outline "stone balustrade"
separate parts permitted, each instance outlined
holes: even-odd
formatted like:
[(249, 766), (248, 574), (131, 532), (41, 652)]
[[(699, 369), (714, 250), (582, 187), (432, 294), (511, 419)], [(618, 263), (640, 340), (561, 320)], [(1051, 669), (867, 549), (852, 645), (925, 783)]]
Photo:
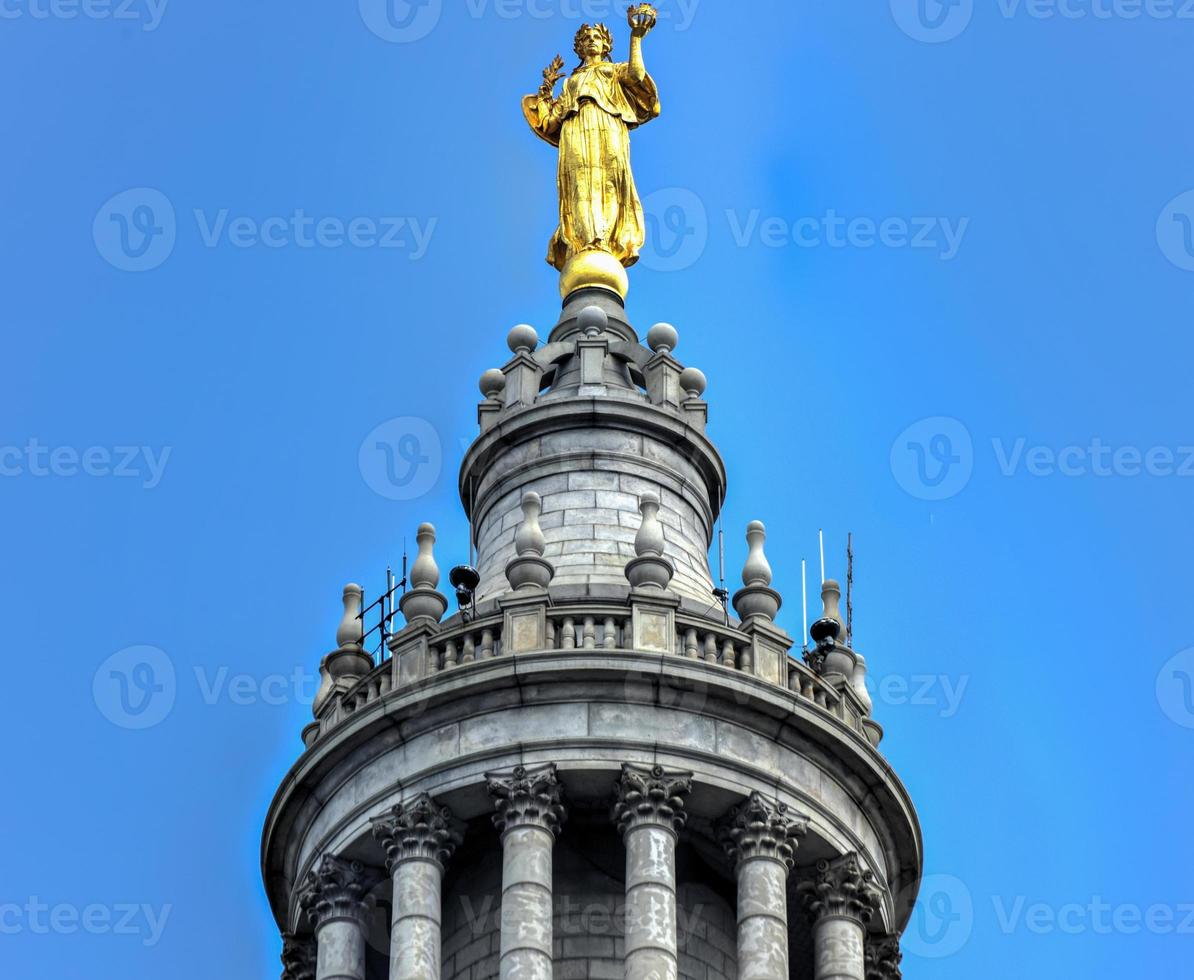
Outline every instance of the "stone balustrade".
[[(800, 700), (830, 714), (877, 746), (880, 730), (852, 689), (838, 689), (803, 661), (785, 652), (780, 661), (780, 676), (765, 676), (755, 668), (756, 637), (744, 628), (677, 611), (671, 645), (668, 650), (644, 649), (634, 642), (634, 601), (624, 604), (593, 602), (543, 608), (545, 642), (519, 651), (517, 655), (580, 654), (586, 651), (633, 654), (651, 658), (673, 656), (714, 669), (762, 677)], [(337, 697), (328, 698), (320, 707), (317, 723), (304, 734), (308, 746), (347, 719), (390, 694), (430, 682), (435, 676), (460, 670), (471, 665), (512, 655), (503, 640), (507, 615), (498, 611), (467, 622), (444, 622), (431, 634), (424, 626), (409, 627), (391, 638), (390, 655)]]

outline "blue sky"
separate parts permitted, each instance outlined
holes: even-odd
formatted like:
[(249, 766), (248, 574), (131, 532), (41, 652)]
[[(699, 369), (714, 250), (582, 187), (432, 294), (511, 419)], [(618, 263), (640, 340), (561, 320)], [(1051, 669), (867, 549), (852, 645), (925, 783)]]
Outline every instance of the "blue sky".
[[(762, 518), (790, 632), (799, 634), (800, 558), (815, 566), (817, 527), (826, 528), (831, 573), (842, 574), (847, 531), (857, 544), (856, 641), (869, 660), (887, 753), (917, 801), (926, 838), (926, 901), (906, 939), (908, 977), (1180, 976), (1190, 969), (1194, 638), (1188, 583), (1194, 456), (1189, 372), (1194, 289), (1194, 133), (1184, 116), (1194, 12), (1184, 0), (971, 0), (732, 5), (670, 1), (646, 48), (664, 115), (634, 135), (635, 167), (653, 237), (633, 280), (628, 312), (641, 331), (663, 319), (680, 329), (679, 357), (709, 375), (710, 430), (729, 463), (728, 568), (741, 567), (745, 523)], [(475, 425), (476, 378), (503, 359), (508, 328), (529, 321), (545, 336), (558, 310), (554, 275), (542, 260), (554, 224), (553, 155), (523, 125), (517, 103), (583, 20), (607, 19), (625, 52), (624, 13), (597, 0), (432, 0), (423, 6), (163, 0), (0, 0), (2, 320), (7, 364), (0, 417), (1, 613), (8, 632), (7, 792), (0, 822), (0, 971), (7, 977), (258, 977), (275, 973), (278, 944), (257, 873), (259, 827), (274, 786), (297, 754), (318, 658), (331, 647), (345, 581), (376, 589), (421, 520), (437, 524), (444, 567), (467, 554), (454, 474)], [(400, 487), (362, 446), (376, 427), (396, 440), (415, 434), (425, 464)]]

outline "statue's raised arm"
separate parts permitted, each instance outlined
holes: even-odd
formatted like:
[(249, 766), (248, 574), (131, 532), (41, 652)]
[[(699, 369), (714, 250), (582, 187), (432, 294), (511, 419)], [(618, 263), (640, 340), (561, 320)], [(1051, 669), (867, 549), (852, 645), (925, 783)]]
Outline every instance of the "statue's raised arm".
[(563, 78), (563, 60), (557, 56), (545, 71), (538, 93), (523, 98), (523, 112), (534, 133), (558, 149), (559, 226), (549, 245), (547, 261), (561, 272), (561, 292), (565, 297), (577, 289), (593, 286), (612, 290), (625, 297), (628, 283), (624, 269), (636, 263), (645, 238), (645, 223), (630, 164), (630, 131), (660, 115), (657, 86), (646, 69), (642, 51), (643, 38), (656, 26), (657, 13), (650, 4), (633, 4), (628, 11), (631, 39), (629, 62), (612, 62), (613, 36), (605, 24), (583, 25), (576, 35), (574, 47), (581, 63), (565, 81), (559, 99), (554, 96), (555, 85)]

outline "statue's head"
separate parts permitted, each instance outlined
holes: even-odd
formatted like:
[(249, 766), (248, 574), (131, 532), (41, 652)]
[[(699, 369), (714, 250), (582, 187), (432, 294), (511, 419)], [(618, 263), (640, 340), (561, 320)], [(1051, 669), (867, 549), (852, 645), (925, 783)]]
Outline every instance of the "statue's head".
[(588, 57), (597, 57), (609, 59), (613, 46), (612, 34), (604, 24), (584, 24), (575, 35), (574, 48), (577, 55), (583, 60)]

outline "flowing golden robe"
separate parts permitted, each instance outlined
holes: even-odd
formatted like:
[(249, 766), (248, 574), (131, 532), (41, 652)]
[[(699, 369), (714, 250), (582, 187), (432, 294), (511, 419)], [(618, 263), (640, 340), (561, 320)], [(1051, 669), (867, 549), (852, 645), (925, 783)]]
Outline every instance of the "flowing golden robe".
[(649, 74), (639, 83), (632, 78), (629, 64), (605, 63), (577, 68), (565, 83), (559, 100), (537, 94), (523, 98), (523, 113), (535, 134), (559, 149), (558, 179), (560, 223), (549, 245), (547, 261), (561, 272), (569, 258), (586, 249), (607, 251), (628, 268), (636, 262), (645, 239), (644, 215), (631, 170), (629, 131), (659, 116), (660, 108), (656, 86)]

